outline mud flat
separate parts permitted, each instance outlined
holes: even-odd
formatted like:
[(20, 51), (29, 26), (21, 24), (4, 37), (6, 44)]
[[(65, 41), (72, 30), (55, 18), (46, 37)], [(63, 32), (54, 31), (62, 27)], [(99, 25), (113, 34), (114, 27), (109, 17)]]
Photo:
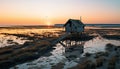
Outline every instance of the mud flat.
[[(42, 35), (32, 33), (33, 34), (34, 34), (34, 36), (30, 36), (25, 34), (15, 34), (3, 33), (1, 34), (7, 35), (11, 35), (19, 37), (22, 37), (26, 39), (31, 40), (26, 42), (22, 45), (17, 45), (19, 44), (4, 47), (0, 48), (0, 68), (2, 69), (6, 69), (11, 67), (15, 65), (16, 65), (30, 61), (31, 61), (40, 57), (41, 56), (48, 56), (50, 55), (50, 51), (54, 50), (54, 48), (52, 48), (56, 45), (52, 45), (55, 40), (59, 38), (59, 37), (54, 36), (53, 37), (51, 33), (44, 34)], [(107, 44), (106, 47), (106, 51), (104, 52), (97, 52), (93, 54), (89, 53), (86, 53), (85, 56), (85, 60), (84, 60), (78, 64), (78, 65), (71, 68), (71, 69), (75, 68), (73, 69), (85, 69), (89, 67), (89, 68), (93, 69), (98, 68), (102, 69), (103, 68), (107, 68), (109, 69), (119, 67), (119, 63), (116, 61), (120, 58), (119, 56), (120, 54), (116, 54), (120, 52), (120, 46), (116, 46), (112, 44)], [(74, 40), (81, 41), (90, 40), (98, 36), (103, 36), (101, 37), (108, 39), (108, 38), (106, 38), (106, 34), (107, 36), (108, 37), (109, 35), (109, 38), (113, 38), (114, 36), (114, 38), (118, 38), (120, 33), (119, 31), (120, 31), (119, 29), (115, 30), (107, 29), (108, 30), (104, 29), (86, 29), (83, 34), (73, 34), (64, 39), (64, 40), (68, 39), (66, 40)], [(55, 69), (60, 65), (61, 69), (62, 67), (63, 69), (64, 63), (59, 63), (55, 65), (54, 64), (53, 69)], [(62, 30), (62, 33), (59, 32), (61, 36), (64, 32)], [(116, 39), (112, 39), (114, 40)], [(10, 39), (9, 41), (11, 41)], [(42, 39), (41, 37), (42, 36)], [(48, 55), (45, 55), (46, 54)]]
[(0, 61), (0, 68), (5, 68), (5, 69), (10, 67), (11, 66), (15, 65), (19, 63), (21, 63), (35, 59), (39, 57), (45, 53), (46, 53), (51, 50), (52, 50), (52, 44), (51, 46), (50, 42), (42, 40), (38, 42), (25, 42), (24, 45), (20, 46), (21, 45), (15, 46), (10, 46), (2, 48), (0, 48), (0, 56), (1, 54)]
[(99, 35), (106, 39), (115, 40), (120, 40), (120, 29), (87, 29), (86, 28), (85, 33), (90, 34), (94, 35), (92, 34), (96, 35)]
[[(0, 49), (0, 56), (1, 54), (0, 61), (0, 68), (5, 69), (15, 65), (29, 61), (35, 59), (40, 58), (38, 57), (45, 55), (43, 54), (50, 53), (48, 52), (54, 49), (53, 46), (56, 46), (51, 44), (55, 44), (51, 42), (53, 42), (60, 37), (53, 37), (39, 38), (39, 40), (37, 36), (32, 36), (20, 34), (9, 34), (1, 33), (7, 35), (11, 35), (19, 37), (23, 37), (28, 39), (32, 41), (28, 41), (26, 42), (22, 45), (14, 45), (1, 48)], [(89, 38), (87, 37), (91, 38), (91, 36), (87, 36), (89, 35), (82, 37), (84, 38), (86, 37)], [(73, 36), (72, 34), (71, 36)]]
[[(52, 50), (54, 45), (50, 45), (52, 44), (50, 43), (56, 39), (58, 38), (54, 36), (55, 37), (48, 37), (48, 35), (44, 34), (44, 36), (43, 36), (44, 38), (38, 37), (41, 35), (29, 36), (31, 35), (21, 34), (14, 34), (4, 33), (0, 33), (8, 36), (10, 35), (15, 36), (17, 36), (19, 38), (21, 37), (25, 39), (29, 40), (31, 41), (27, 41), (22, 45), (20, 45), (16, 43), (17, 44), (3, 47), (0, 48), (0, 57), (1, 55), (0, 60), (0, 69), (6, 69), (11, 67), (12, 66), (22, 63), (32, 60), (39, 58), (40, 56), (45, 54), (46, 53), (50, 53), (48, 52)], [(13, 40), (8, 40), (8, 42), (10, 42)]]

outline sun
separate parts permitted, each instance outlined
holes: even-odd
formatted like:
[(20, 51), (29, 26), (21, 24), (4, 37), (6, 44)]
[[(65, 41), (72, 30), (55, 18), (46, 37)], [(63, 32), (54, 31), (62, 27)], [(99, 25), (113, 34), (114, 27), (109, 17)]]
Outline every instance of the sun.
[(49, 22), (48, 20), (46, 24), (48, 25), (46, 26), (48, 26), (52, 25), (51, 24), (50, 20)]

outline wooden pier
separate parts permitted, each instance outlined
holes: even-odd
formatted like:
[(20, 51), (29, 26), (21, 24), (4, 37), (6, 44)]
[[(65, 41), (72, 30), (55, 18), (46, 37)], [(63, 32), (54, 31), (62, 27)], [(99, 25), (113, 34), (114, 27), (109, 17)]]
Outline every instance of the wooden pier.
[(66, 33), (62, 35), (59, 37), (59, 38), (52, 42), (54, 43), (51, 44), (55, 45), (54, 44), (58, 43), (62, 44), (61, 41), (66, 38), (66, 37), (70, 35), (71, 34)]

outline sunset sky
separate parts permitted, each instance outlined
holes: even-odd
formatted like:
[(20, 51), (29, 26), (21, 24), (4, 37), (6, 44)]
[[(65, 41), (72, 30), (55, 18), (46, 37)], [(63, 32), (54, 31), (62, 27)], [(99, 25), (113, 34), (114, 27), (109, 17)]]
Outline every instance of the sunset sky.
[(0, 0), (0, 25), (42, 25), (42, 24), (46, 25), (50, 25), (60, 23), (65, 23), (69, 18), (78, 19), (82, 16), (82, 21), (87, 24), (90, 23), (119, 23), (120, 25), (120, 0)]

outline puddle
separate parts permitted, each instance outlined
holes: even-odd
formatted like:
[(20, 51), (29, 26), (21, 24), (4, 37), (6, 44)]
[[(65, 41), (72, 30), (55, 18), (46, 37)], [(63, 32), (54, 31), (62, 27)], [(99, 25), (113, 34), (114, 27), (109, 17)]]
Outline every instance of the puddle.
[(27, 41), (30, 41), (28, 40), (24, 40), (24, 38), (19, 38), (15, 36), (9, 35), (10, 36), (0, 34), (0, 47), (10, 46), (10, 45), (23, 44)]
[(120, 41), (118, 40), (108, 40), (101, 37), (97, 37), (92, 40), (86, 42), (84, 46), (84, 53), (89, 52), (89, 53), (93, 53), (101, 51), (105, 51), (105, 48), (106, 44), (110, 43), (117, 46), (120, 45)]

